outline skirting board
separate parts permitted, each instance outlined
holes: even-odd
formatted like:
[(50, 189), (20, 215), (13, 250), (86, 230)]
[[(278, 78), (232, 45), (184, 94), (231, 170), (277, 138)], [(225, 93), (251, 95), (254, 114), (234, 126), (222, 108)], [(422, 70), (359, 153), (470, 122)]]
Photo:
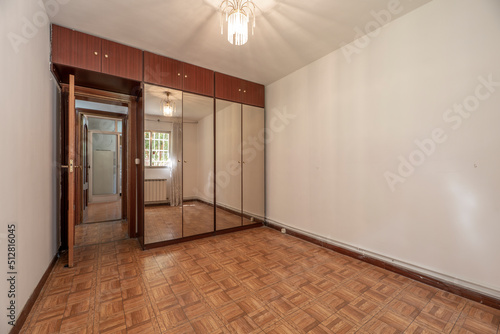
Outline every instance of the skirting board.
[(15, 324), (10, 331), (9, 334), (16, 334), (20, 332), (32, 309), (34, 305), (36, 300), (40, 294), (52, 271), (59, 257), (59, 253), (57, 253), (52, 260), (49, 265), (44, 274), (41, 278), (38, 284), (29, 298), (25, 304), (21, 312), (17, 318)]
[(286, 229), (286, 234), (293, 236), (331, 250), (390, 271), (420, 282), (488, 306), (500, 310), (500, 298), (496, 296), (499, 292), (484, 287), (450, 277), (405, 263), (395, 261), (391, 259), (374, 253), (370, 253), (345, 244), (321, 237), (317, 235), (307, 232), (267, 219), (265, 225), (276, 230), (281, 231), (282, 227)]

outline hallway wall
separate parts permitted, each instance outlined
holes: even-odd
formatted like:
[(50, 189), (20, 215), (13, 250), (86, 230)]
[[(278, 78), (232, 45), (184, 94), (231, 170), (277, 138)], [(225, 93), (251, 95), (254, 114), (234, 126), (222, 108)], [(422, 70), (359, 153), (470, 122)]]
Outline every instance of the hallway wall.
[(6, 241), (7, 225), (16, 224), (16, 270), (18, 274), (16, 284), (16, 310), (18, 316), (56, 253), (58, 246), (57, 234), (56, 161), (56, 85), (49, 71), (50, 34), (45, 8), (37, 1), (0, 1), (0, 62), (2, 78), (0, 82), (0, 154), (2, 161), (0, 169), (0, 255), (2, 279), (0, 281), (0, 333), (7, 333), (10, 327), (7, 323), (6, 310), (9, 301), (7, 297), (8, 286), (4, 278), (7, 272), (7, 253)]

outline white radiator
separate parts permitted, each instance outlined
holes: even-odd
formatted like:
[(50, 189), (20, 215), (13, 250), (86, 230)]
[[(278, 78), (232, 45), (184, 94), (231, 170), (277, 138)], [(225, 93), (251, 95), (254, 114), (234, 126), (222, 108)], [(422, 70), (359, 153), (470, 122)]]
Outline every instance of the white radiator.
[(167, 179), (146, 179), (144, 186), (144, 200), (146, 203), (151, 202), (168, 202), (167, 187)]

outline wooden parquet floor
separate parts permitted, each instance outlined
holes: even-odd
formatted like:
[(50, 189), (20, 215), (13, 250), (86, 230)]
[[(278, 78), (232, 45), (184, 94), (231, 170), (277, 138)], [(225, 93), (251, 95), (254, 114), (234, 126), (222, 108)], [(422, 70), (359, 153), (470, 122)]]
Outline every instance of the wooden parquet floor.
[(264, 227), (194, 241), (146, 251), (141, 250), (136, 240), (125, 240), (75, 248), (76, 267), (69, 269), (64, 267), (66, 260), (62, 257), (51, 274), (23, 328), (21, 333), (246, 333), (484, 333), (499, 334), (500, 311), (479, 304), (300, 240)]

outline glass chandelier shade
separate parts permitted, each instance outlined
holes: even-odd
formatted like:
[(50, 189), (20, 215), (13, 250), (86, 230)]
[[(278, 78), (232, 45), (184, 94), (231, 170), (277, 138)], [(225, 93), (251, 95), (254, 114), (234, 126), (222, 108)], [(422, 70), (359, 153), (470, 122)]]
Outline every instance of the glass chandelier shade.
[(223, 0), (220, 6), (221, 14), (220, 25), (221, 23), (221, 34), (224, 34), (224, 16), (228, 26), (227, 28), (228, 32), (227, 38), (230, 43), (238, 46), (243, 45), (248, 41), (248, 26), (251, 19), (252, 21), (252, 35), (254, 34), (255, 22), (255, 5), (252, 0)]
[(162, 101), (162, 105), (163, 115), (167, 117), (171, 117), (174, 114), (175, 110), (175, 103), (170, 100), (170, 93), (168, 92), (166, 92), (167, 97), (166, 99)]

